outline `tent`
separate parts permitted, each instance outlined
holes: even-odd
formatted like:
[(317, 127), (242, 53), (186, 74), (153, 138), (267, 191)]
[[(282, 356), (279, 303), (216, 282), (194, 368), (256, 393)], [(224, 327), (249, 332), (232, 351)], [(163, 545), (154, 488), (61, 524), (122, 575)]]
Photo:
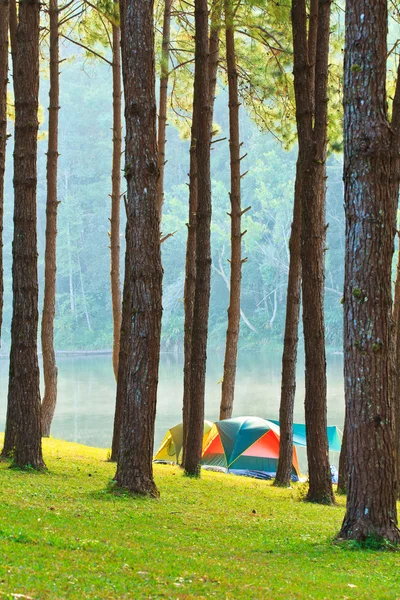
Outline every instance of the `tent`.
[[(329, 446), (329, 451), (333, 451), (340, 452), (341, 448), (342, 438), (343, 435), (339, 428), (335, 426), (328, 426), (327, 429), (328, 442)], [(306, 428), (305, 424), (293, 424), (293, 442), (295, 446), (306, 447)], [(273, 423), (279, 426), (279, 421), (272, 420)]]
[[(183, 443), (183, 423), (181, 423), (169, 429), (162, 442), (160, 447), (155, 455), (153, 460), (158, 461), (164, 461), (178, 463)], [(209, 432), (213, 426), (212, 422), (205, 420), (204, 423), (203, 448)]]
[[(275, 476), (278, 462), (280, 437), (279, 428), (276, 424), (258, 417), (238, 417), (215, 422), (210, 431), (202, 455), (202, 465), (226, 468), (229, 472), (246, 471), (256, 471), (265, 473), (270, 476)], [(294, 447), (293, 452), (293, 475), (298, 478), (300, 474), (296, 451)]]

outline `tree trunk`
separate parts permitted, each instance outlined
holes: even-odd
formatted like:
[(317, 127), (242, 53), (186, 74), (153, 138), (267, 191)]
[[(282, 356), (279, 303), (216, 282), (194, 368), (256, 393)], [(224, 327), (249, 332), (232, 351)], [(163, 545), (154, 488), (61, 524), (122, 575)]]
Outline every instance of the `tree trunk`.
[(57, 402), (57, 370), (54, 343), (54, 328), (56, 289), (56, 248), (58, 197), (57, 183), (58, 163), (58, 124), (59, 102), (59, 45), (58, 22), (58, 0), (50, 0), (49, 9), (50, 33), (50, 79), (49, 102), (48, 146), (47, 159), (47, 189), (46, 222), (45, 268), (44, 297), (41, 330), (41, 337), (43, 358), (44, 396), (41, 409), (42, 429), (42, 435), (46, 437), (50, 436), (50, 430)]
[(338, 493), (345, 494), (347, 493), (348, 483), (348, 476), (347, 443), (347, 429), (346, 418), (345, 420), (342, 442), (341, 450), (339, 459), (338, 480), (337, 489)]
[[(122, 144), (122, 103), (121, 66), (120, 55), (121, 31), (118, 25), (112, 24), (113, 44), (112, 52), (113, 100), (113, 146), (112, 169), (111, 213), (110, 222), (111, 280), (111, 289), (113, 324), (113, 349), (112, 360), (115, 379), (117, 379), (122, 307), (120, 273), (120, 209), (121, 187), (121, 166)], [(118, 0), (114, 4), (119, 5)]]
[(161, 71), (160, 80), (160, 89), (158, 119), (158, 166), (160, 175), (157, 184), (157, 203), (159, 212), (160, 222), (162, 217), (162, 210), (164, 198), (164, 178), (166, 137), (167, 115), (168, 84), (169, 72), (170, 40), (170, 30), (171, 16), (172, 0), (165, 0), (162, 37)]
[(211, 207), (210, 150), (211, 135), (210, 118), (210, 92), (208, 18), (207, 0), (195, 0), (195, 58), (194, 99), (193, 112), (198, 112), (196, 154), (197, 172), (196, 254), (196, 276), (194, 296), (191, 349), (190, 380), (190, 399), (187, 434), (187, 444), (184, 456), (184, 466), (186, 474), (199, 477), (202, 448), (206, 367), (211, 268), (211, 248), (210, 241)]
[(281, 395), (279, 416), (280, 428), (280, 446), (278, 467), (274, 484), (278, 486), (289, 486), (292, 474), (293, 456), (293, 417), (296, 386), (296, 372), (301, 293), (301, 202), (302, 196), (300, 175), (301, 171), (297, 163), (292, 227), (289, 245), (290, 259), (287, 293), (286, 314), (282, 368)]
[(400, 542), (400, 533), (397, 527), (392, 371), (391, 354), (391, 271), (398, 199), (398, 114), (394, 103), (392, 130), (387, 119), (386, 68), (387, 47), (386, 42), (388, 21), (386, 0), (368, 0), (361, 4), (355, 0), (348, 0), (346, 6), (344, 149), (344, 166), (346, 233), (344, 306), (344, 364), (348, 463), (349, 467), (347, 507), (339, 537), (363, 541), (370, 537), (383, 538), (396, 543)]
[(124, 84), (126, 129), (125, 172), (127, 183), (127, 215), (125, 273), (117, 395), (122, 394), (122, 417), (120, 441), (116, 478), (118, 485), (138, 494), (155, 496), (158, 492), (153, 479), (152, 466), (160, 344), (162, 307), (161, 302), (162, 273), (156, 189), (158, 176), (157, 156), (153, 5), (153, 0), (127, 0), (121, 6), (122, 67)]
[(399, 247), (394, 297), (393, 315), (394, 327), (393, 336), (394, 366), (394, 423), (395, 445), (396, 467), (397, 497), (400, 498), (400, 395), (400, 311), (400, 249)]
[(294, 78), (296, 105), (296, 115), (299, 145), (298, 167), (301, 172), (301, 210), (302, 214), (301, 253), (304, 340), (305, 346), (305, 416), (307, 436), (307, 452), (309, 475), (309, 488), (306, 500), (328, 504), (334, 501), (331, 480), (327, 434), (326, 371), (324, 320), (323, 302), (324, 298), (325, 207), (325, 198), (327, 127), (327, 91), (331, 0), (313, 0), (310, 5), (310, 25), (307, 36), (306, 0), (292, 0), (292, 15), (294, 58)]
[(241, 201), (240, 146), (239, 119), (238, 78), (236, 67), (235, 38), (234, 31), (234, 18), (231, 0), (224, 0), (225, 12), (226, 54), (229, 94), (230, 168), (231, 176), (231, 186), (230, 197), (231, 211), (230, 215), (231, 221), (230, 297), (228, 313), (228, 325), (227, 329), (223, 381), (221, 395), (220, 420), (231, 418), (233, 409), (235, 386), (240, 319), (241, 279), (242, 262), (241, 253), (241, 218), (242, 214)]
[[(183, 427), (184, 435), (182, 451), (183, 461), (187, 444), (187, 439), (190, 397), (191, 349), (195, 284), (196, 278), (196, 246), (197, 182), (197, 168), (196, 155), (198, 111), (193, 107), (190, 154), (189, 193), (189, 214), (188, 233), (186, 253), (184, 297), (184, 367), (183, 400)], [(209, 122), (210, 138), (212, 135), (213, 114), (219, 57), (219, 38), (221, 22), (221, 4), (219, 0), (214, 0), (211, 11), (211, 27), (209, 45), (209, 99), (210, 103)]]
[(36, 213), (38, 106), (39, 78), (39, 26), (40, 4), (38, 0), (24, 1), (19, 4), (19, 19), (16, 36), (16, 53), (14, 75), (15, 109), (14, 188), (15, 192), (14, 211), (13, 266), (13, 302), (7, 420), (3, 456), (13, 454), (15, 464), (20, 467), (30, 466), (37, 469), (44, 468), (41, 445), (41, 411), (37, 347), (38, 313), (37, 239), (36, 226)]
[(0, 0), (0, 347), (1, 345), (2, 315), (3, 309), (3, 296), (4, 292), (3, 273), (3, 226), (4, 204), (4, 183), (7, 135), (7, 94), (8, 72), (8, 37), (9, 15), (9, 5), (8, 0)]

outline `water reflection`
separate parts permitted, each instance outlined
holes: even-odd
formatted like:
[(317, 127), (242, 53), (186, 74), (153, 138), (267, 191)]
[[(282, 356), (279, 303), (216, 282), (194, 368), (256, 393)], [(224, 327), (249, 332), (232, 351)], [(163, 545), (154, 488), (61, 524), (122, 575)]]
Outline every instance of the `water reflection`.
[[(59, 356), (57, 360), (59, 369), (59, 399), (52, 429), (53, 437), (100, 447), (110, 447), (111, 442), (115, 397), (115, 385), (110, 356)], [(242, 352), (239, 356), (234, 415), (256, 415), (266, 418), (278, 418), (280, 390), (281, 352)], [(163, 354), (161, 358), (159, 392), (155, 438), (155, 446), (159, 444), (164, 434), (169, 427), (181, 421), (183, 357), (172, 354)], [(344, 416), (344, 405), (342, 363), (342, 355), (329, 355), (328, 360), (328, 423), (342, 428)], [(219, 382), (222, 374), (223, 354), (210, 353), (206, 389), (206, 417), (211, 420), (218, 419), (221, 387)], [(0, 359), (0, 430), (4, 430), (8, 372), (8, 362)], [(304, 396), (304, 364), (301, 358), (298, 367), (298, 382), (295, 409), (295, 421), (304, 422), (303, 400)], [(332, 462), (338, 462), (333, 456)], [(303, 464), (305, 458), (300, 457)]]

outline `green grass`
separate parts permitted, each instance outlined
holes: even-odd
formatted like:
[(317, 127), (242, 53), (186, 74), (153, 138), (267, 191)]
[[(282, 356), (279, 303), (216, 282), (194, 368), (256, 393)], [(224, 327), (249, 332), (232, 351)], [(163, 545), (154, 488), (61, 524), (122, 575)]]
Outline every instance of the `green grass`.
[(334, 507), (312, 505), (299, 501), (302, 491), (298, 488), (288, 490), (275, 488), (266, 482), (207, 472), (198, 480), (184, 478), (179, 468), (161, 465), (155, 467), (156, 481), (162, 496), (157, 501), (107, 491), (116, 466), (106, 462), (106, 451), (50, 439), (44, 441), (44, 453), (49, 472), (41, 474), (11, 470), (4, 462), (0, 466), (0, 598), (11, 598), (13, 594), (26, 594), (36, 599), (87, 598), (172, 598), (287, 599), (298, 598), (357, 599), (400, 598), (400, 553), (353, 549), (348, 545), (332, 543), (344, 514), (343, 497), (338, 499), (339, 505)]

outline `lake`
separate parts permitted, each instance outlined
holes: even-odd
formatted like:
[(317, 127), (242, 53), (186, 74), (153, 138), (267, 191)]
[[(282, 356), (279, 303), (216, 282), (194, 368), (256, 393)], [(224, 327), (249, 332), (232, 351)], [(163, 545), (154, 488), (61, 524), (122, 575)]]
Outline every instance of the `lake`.
[[(57, 360), (59, 371), (58, 403), (52, 429), (52, 437), (99, 447), (109, 448), (111, 444), (115, 399), (115, 384), (109, 355), (86, 355), (64, 356), (58, 355)], [(239, 355), (234, 412), (234, 416), (245, 415), (256, 415), (264, 418), (279, 419), (281, 363), (281, 351), (259, 353), (242, 351)], [(183, 356), (163, 352), (161, 359), (155, 438), (156, 449), (168, 428), (181, 421), (182, 402)], [(328, 358), (328, 425), (336, 425), (342, 430), (344, 417), (343, 366), (343, 355), (329, 354)], [(223, 362), (223, 354), (209, 353), (206, 392), (206, 418), (212, 421), (218, 420)], [(4, 431), (6, 408), (8, 371), (8, 361), (3, 359), (0, 363), (0, 431)], [(304, 359), (300, 357), (298, 368), (298, 381), (295, 408), (295, 422), (304, 422)], [(305, 457), (300, 450), (299, 457), (301, 469), (305, 469)], [(330, 462), (337, 464), (339, 458), (333, 455)]]

